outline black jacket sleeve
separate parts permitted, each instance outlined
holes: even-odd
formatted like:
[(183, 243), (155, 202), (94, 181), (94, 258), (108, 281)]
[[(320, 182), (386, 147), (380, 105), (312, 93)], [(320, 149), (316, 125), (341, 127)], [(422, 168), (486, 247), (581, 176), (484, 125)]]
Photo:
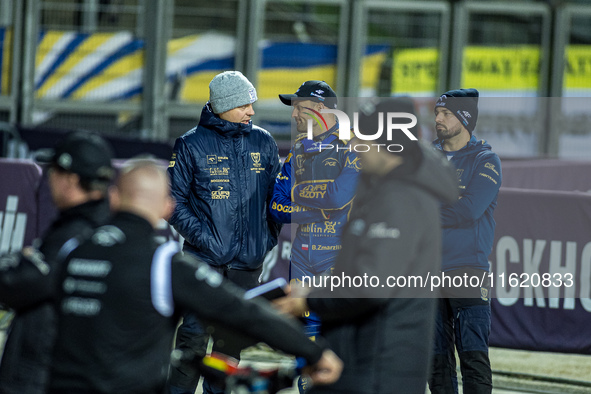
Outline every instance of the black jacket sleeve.
[(321, 357), (324, 348), (319, 344), (310, 340), (303, 333), (303, 329), (295, 319), (280, 316), (265, 300), (245, 300), (243, 297), (244, 291), (226, 280), (206, 264), (198, 262), (193, 256), (176, 254), (172, 259), (172, 289), (175, 309), (194, 312), (201, 318), (221, 324), (225, 327), (247, 335), (283, 352), (304, 358), (311, 364), (316, 363)]
[(51, 296), (54, 273), (50, 269), (49, 265), (44, 261), (43, 256), (38, 252), (30, 257), (26, 257), (19, 253), (10, 254), (0, 257), (0, 303), (1, 303), (17, 311), (29, 307), (46, 300)]

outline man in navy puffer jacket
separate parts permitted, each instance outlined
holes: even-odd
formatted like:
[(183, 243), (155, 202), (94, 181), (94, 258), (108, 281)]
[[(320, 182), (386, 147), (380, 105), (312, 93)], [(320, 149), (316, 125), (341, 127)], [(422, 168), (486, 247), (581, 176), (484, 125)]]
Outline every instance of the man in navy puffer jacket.
[[(199, 124), (176, 140), (168, 170), (171, 180), (172, 194), (176, 201), (176, 207), (168, 222), (185, 238), (183, 251), (197, 256), (237, 285), (246, 289), (257, 286), (265, 254), (276, 245), (280, 226), (271, 220), (268, 209), (276, 176), (280, 168), (279, 156), (276, 142), (268, 132), (252, 123), (251, 118), (254, 114), (252, 105), (257, 99), (256, 90), (247, 78), (238, 71), (228, 71), (217, 75), (210, 83), (210, 100), (203, 108)], [(177, 348), (184, 350), (191, 349), (197, 352), (206, 345), (208, 337), (194, 315), (185, 315), (177, 334)], [(169, 384), (171, 393), (193, 393), (199, 379), (198, 373), (191, 367), (184, 365), (178, 368), (172, 367)], [(218, 391), (205, 380), (204, 393)], [(235, 356), (239, 355), (237, 349), (230, 350), (226, 347), (220, 351)]]

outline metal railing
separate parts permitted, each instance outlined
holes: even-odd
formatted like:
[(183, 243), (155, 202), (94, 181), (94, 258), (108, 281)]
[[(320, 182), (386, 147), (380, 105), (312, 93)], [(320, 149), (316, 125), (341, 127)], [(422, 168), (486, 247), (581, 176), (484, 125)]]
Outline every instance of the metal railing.
[[(502, 79), (488, 81), (497, 91), (480, 90), (489, 95), (501, 94), (544, 96), (570, 96), (573, 91), (573, 82), (566, 83), (567, 58), (574, 44), (585, 44), (584, 50), (590, 51), (591, 35), (580, 27), (591, 22), (591, 6), (567, 4), (553, 9), (546, 3), (523, 1), (461, 1), (452, 6), (450, 1), (307, 0), (223, 0), (213, 3), (208, 0), (121, 0), (106, 7), (96, 0), (77, 2), (66, 0), (0, 0), (0, 69), (0, 119), (12, 123), (76, 129), (82, 124), (103, 133), (125, 133), (151, 140), (171, 140), (195, 124), (208, 94), (207, 84), (213, 75), (227, 69), (239, 69), (253, 81), (260, 95), (256, 108), (258, 122), (289, 122), (289, 108), (279, 105), (276, 93), (292, 92), (305, 79), (327, 79), (341, 96), (394, 95), (405, 94), (417, 97), (436, 96), (448, 89), (461, 87), (473, 78), (487, 78), (471, 59), (491, 51), (501, 51), (507, 59), (519, 57), (532, 64), (529, 76), (521, 79), (518, 87), (502, 86)], [(560, 133), (554, 126), (540, 132), (538, 155), (560, 156)], [(583, 94), (591, 91), (584, 79), (579, 79)], [(292, 49), (299, 56), (284, 57)], [(300, 59), (314, 58), (309, 64)]]

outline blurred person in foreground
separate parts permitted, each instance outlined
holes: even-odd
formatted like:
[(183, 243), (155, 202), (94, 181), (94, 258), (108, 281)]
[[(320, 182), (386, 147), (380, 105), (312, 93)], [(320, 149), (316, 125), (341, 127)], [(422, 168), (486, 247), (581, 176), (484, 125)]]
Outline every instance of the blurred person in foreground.
[(55, 336), (56, 318), (54, 308), (48, 300), (38, 303), (33, 299), (49, 289), (33, 287), (29, 281), (34, 280), (39, 272), (46, 275), (52, 270), (58, 270), (68, 247), (66, 242), (73, 237), (86, 234), (109, 218), (110, 214), (107, 192), (114, 170), (111, 163), (112, 151), (107, 142), (98, 135), (84, 132), (75, 132), (66, 136), (55, 148), (40, 152), (36, 158), (40, 163), (47, 164), (46, 172), (52, 199), (59, 212), (58, 217), (45, 232), (42, 238), (34, 243), (36, 249), (27, 246), (22, 253), (2, 256), (0, 260), (0, 301), (14, 309), (16, 314), (9, 331), (0, 366), (0, 394), (36, 394), (45, 393), (47, 389), (52, 348)]
[(182, 313), (191, 310), (199, 316), (219, 323), (285, 351), (305, 358), (309, 362), (311, 378), (319, 383), (330, 383), (338, 377), (342, 366), (340, 360), (327, 348), (309, 341), (295, 321), (282, 318), (264, 301), (244, 299), (242, 290), (224, 280), (220, 274), (190, 255), (179, 254), (177, 242), (171, 241), (159, 246), (155, 241), (155, 228), (161, 218), (169, 216), (174, 205), (170, 195), (166, 171), (151, 160), (137, 160), (124, 168), (111, 194), (111, 200), (116, 213), (106, 225), (98, 227), (90, 237), (79, 245), (72, 239), (73, 249), (65, 260), (63, 269), (53, 275), (37, 275), (38, 285), (43, 286), (48, 280), (52, 285), (54, 305), (58, 314), (58, 327), (51, 367), (49, 393), (54, 394), (94, 393), (99, 394), (125, 393), (160, 394), (164, 392), (170, 356), (170, 348), (177, 323)]
[[(252, 119), (254, 115), (253, 104), (257, 99), (256, 90), (249, 80), (238, 71), (226, 71), (215, 76), (209, 84), (209, 102), (203, 107), (198, 125), (176, 140), (168, 170), (171, 181), (172, 194), (177, 205), (168, 221), (184, 239), (183, 251), (197, 257), (235, 284), (245, 289), (258, 286), (265, 256), (276, 244), (281, 225), (271, 220), (268, 210), (275, 180), (280, 167), (277, 144), (269, 132), (253, 124)], [(206, 347), (210, 336), (195, 316), (190, 313), (184, 317), (176, 338), (176, 349), (187, 352), (202, 352)], [(171, 367), (169, 386), (170, 394), (193, 394), (201, 376), (190, 363)], [(224, 340), (224, 353), (238, 358), (241, 350), (227, 336)], [(203, 383), (204, 393), (220, 393), (219, 389), (211, 387), (207, 379)], [(221, 343), (215, 336), (214, 349)]]
[[(478, 91), (474, 89), (460, 89), (446, 92), (438, 98), (434, 108), (437, 138), (433, 143), (436, 148), (444, 153), (457, 170), (460, 196), (455, 202), (441, 205), (441, 217), (443, 233), (442, 271), (451, 278), (453, 284), (455, 277), (488, 277), (489, 267), (488, 257), (492, 250), (495, 225), (493, 215), (501, 182), (501, 162), (486, 141), (477, 139), (473, 134), (478, 116)], [(478, 394), (492, 392), (492, 374), (488, 352), (488, 345), (491, 321), (491, 311), (488, 285), (484, 282), (482, 287), (444, 287), (438, 309), (432, 377), (428, 383), (432, 393), (458, 393), (454, 344), (458, 352), (464, 392)]]
[[(407, 285), (391, 286), (387, 278), (407, 279), (413, 276), (427, 277), (428, 273), (434, 274), (440, 269), (441, 239), (439, 212), (439, 200), (451, 202), (457, 199), (457, 183), (454, 170), (445, 159), (431, 148), (411, 139), (400, 130), (394, 130), (389, 140), (385, 131), (377, 140), (356, 144), (362, 163), (362, 171), (357, 190), (356, 202), (342, 236), (342, 249), (338, 255), (332, 275), (323, 288), (320, 284), (322, 277), (308, 289), (291, 288), (293, 296), (277, 300), (275, 304), (283, 312), (297, 315), (307, 308), (318, 314), (323, 322), (321, 333), (344, 363), (344, 370), (339, 380), (332, 385), (312, 388), (311, 393), (424, 393), (431, 355), (437, 293)], [(363, 104), (359, 117), (359, 131), (366, 135), (374, 134), (380, 127), (380, 118), (390, 112), (415, 113), (411, 100), (397, 98)], [(370, 280), (358, 287), (344, 284), (346, 277)], [(309, 290), (308, 295), (296, 294), (302, 290)], [(408, 119), (401, 119), (397, 123), (408, 123)]]

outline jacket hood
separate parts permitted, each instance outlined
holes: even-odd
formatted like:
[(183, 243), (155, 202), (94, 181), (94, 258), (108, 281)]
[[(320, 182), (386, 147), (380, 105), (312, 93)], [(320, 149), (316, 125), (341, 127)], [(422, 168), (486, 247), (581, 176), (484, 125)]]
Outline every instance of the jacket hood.
[[(454, 156), (461, 157), (469, 154), (473, 154), (476, 152), (489, 151), (493, 148), (484, 140), (477, 139), (473, 134), (470, 139), (466, 145), (455, 153)], [(437, 139), (432, 143), (438, 150), (443, 151), (442, 145), (443, 141), (439, 139)]]
[(213, 113), (210, 102), (209, 102), (203, 107), (199, 124), (204, 127), (212, 130), (223, 136), (231, 137), (245, 133), (249, 133), (252, 129), (253, 124), (251, 120), (248, 124), (236, 123), (227, 121), (220, 118)]
[(422, 157), (420, 162), (416, 170), (410, 173), (402, 175), (398, 178), (406, 182), (413, 183), (445, 202), (451, 203), (456, 201), (459, 195), (457, 175), (455, 169), (445, 156), (431, 147), (431, 146), (420, 141), (419, 146)]

